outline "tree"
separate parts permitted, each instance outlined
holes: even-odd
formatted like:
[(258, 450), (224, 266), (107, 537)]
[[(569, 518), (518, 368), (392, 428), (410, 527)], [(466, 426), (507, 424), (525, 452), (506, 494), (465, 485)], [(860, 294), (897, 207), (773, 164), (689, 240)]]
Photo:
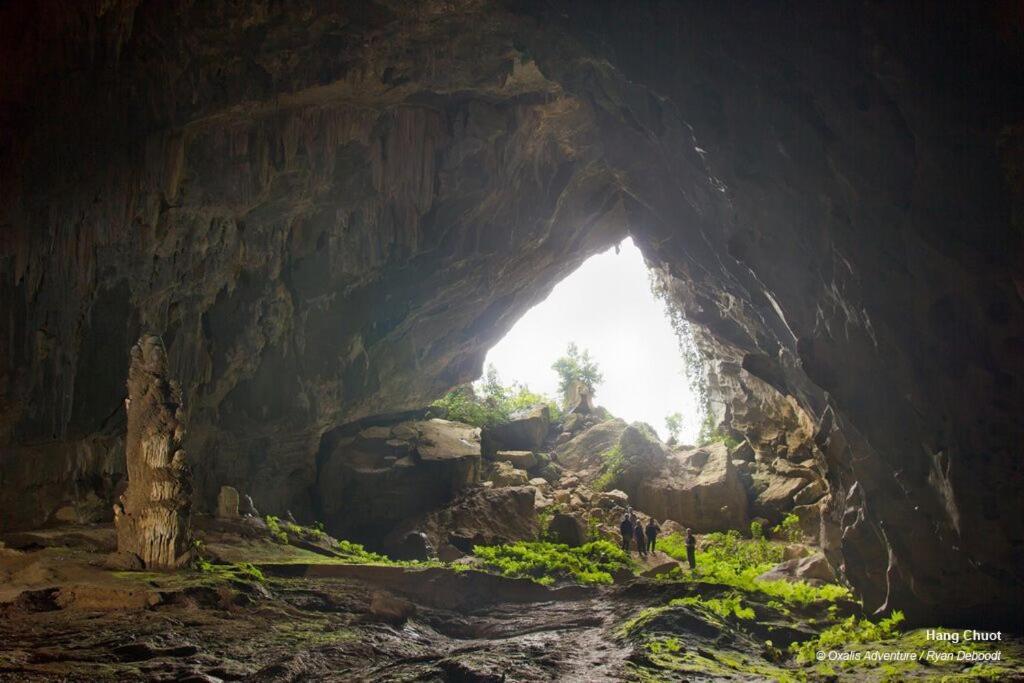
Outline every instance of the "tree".
[(588, 350), (581, 351), (575, 343), (570, 341), (566, 354), (559, 358), (553, 363), (552, 368), (559, 376), (559, 387), (564, 405), (569, 408), (568, 404), (574, 382), (579, 381), (592, 393), (603, 380), (603, 376), (596, 362), (592, 360)]
[(683, 424), (683, 416), (678, 411), (665, 417), (665, 425), (669, 435), (669, 442), (674, 444), (678, 440)]

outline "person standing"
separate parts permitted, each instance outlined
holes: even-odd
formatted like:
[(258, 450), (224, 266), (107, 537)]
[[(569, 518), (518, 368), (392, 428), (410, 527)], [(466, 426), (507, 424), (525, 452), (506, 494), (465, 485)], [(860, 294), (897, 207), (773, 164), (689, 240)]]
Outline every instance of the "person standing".
[(627, 511), (623, 516), (620, 525), (620, 531), (622, 538), (622, 549), (628, 554), (630, 551), (630, 544), (634, 531), (634, 521), (630, 513)]
[(642, 556), (647, 556), (647, 543), (644, 531), (642, 520), (637, 519), (634, 528), (634, 538), (638, 553)]
[(696, 539), (693, 534), (692, 529), (688, 528), (686, 534), (686, 548), (687, 558), (691, 571), (696, 568), (695, 551), (696, 543)]
[(653, 554), (656, 549), (656, 541), (657, 537), (660, 532), (660, 526), (655, 518), (652, 517), (647, 524), (645, 529), (648, 551)]

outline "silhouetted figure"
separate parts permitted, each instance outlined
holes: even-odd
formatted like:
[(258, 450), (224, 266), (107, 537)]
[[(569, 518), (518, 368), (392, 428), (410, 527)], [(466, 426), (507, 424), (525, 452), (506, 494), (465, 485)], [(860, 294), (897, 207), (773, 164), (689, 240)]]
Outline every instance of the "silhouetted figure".
[(646, 556), (647, 552), (647, 543), (642, 523), (638, 520), (635, 525), (634, 530), (634, 538), (638, 553), (643, 556)]
[(660, 526), (657, 521), (657, 520), (652, 517), (646, 526), (645, 530), (648, 550), (650, 553), (654, 553), (656, 549), (656, 541), (657, 537), (660, 532)]
[(691, 571), (695, 569), (696, 565), (695, 554), (696, 539), (691, 529), (687, 529), (686, 542), (686, 546), (687, 558)]
[(620, 530), (622, 537), (622, 549), (628, 554), (630, 551), (630, 543), (633, 536), (634, 526), (634, 521), (630, 513), (628, 512), (624, 514), (620, 523)]

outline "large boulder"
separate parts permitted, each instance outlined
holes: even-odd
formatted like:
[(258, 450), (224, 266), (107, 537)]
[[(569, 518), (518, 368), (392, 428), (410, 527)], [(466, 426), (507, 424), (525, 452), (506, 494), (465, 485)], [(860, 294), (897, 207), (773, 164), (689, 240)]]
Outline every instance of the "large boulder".
[(537, 456), (531, 451), (527, 450), (523, 451), (515, 450), (501, 450), (496, 453), (494, 457), (495, 461), (502, 461), (507, 462), (517, 469), (525, 470), (529, 470), (535, 467), (538, 463)]
[(747, 525), (747, 493), (724, 445), (718, 443), (705, 447), (674, 455), (662, 468), (641, 480), (630, 497), (635, 507), (659, 519), (671, 519), (702, 533), (727, 529), (745, 529)]
[(507, 421), (485, 427), (482, 431), (482, 438), (484, 453), (490, 456), (500, 450), (516, 450), (535, 451), (541, 448), (544, 443), (550, 423), (550, 408), (546, 405), (537, 405), (514, 413)]
[(831, 583), (836, 581), (836, 575), (833, 569), (823, 554), (819, 552), (809, 556), (787, 560), (777, 565), (770, 570), (757, 577), (758, 580), (769, 581), (784, 580), (792, 582), (803, 581), (814, 584)]
[(537, 536), (539, 526), (535, 503), (536, 489), (531, 486), (494, 488), (479, 487), (466, 491), (447, 505), (404, 523), (389, 535), (385, 542), (392, 544), (402, 539), (410, 531), (424, 532), (434, 549), (450, 545), (465, 553), (471, 553), (474, 545), (493, 545), (533, 539)]
[(607, 452), (617, 445), (622, 434), (628, 425), (624, 420), (616, 418), (598, 424), (580, 433), (557, 448), (555, 452), (558, 463), (569, 469), (579, 471), (599, 469), (603, 463), (602, 454)]
[(457, 493), (478, 481), (480, 469), (480, 438), (478, 429), (465, 424), (438, 419), (430, 419), (367, 427), (350, 436), (340, 437), (330, 450), (322, 454), (317, 491), (321, 518), (331, 533), (360, 540), (371, 540), (385, 535), (400, 522), (445, 504), (453, 499)]
[(496, 487), (513, 487), (524, 486), (529, 483), (529, 474), (524, 470), (515, 468), (512, 464), (504, 461), (497, 461), (490, 464), (487, 469), (486, 480), (490, 482)]

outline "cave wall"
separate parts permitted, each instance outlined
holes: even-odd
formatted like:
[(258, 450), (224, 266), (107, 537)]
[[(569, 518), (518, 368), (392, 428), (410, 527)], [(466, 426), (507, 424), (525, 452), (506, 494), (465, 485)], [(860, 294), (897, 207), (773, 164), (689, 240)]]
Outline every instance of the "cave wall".
[(102, 499), (114, 486), (127, 351), (140, 331), (161, 334), (184, 392), (197, 493), (208, 505), (220, 484), (237, 485), (267, 511), (309, 514), (321, 436), (341, 423), (415, 408), (478, 373), (486, 349), (583, 259), (630, 232), (714, 356), (716, 402), (731, 416), (750, 415), (751, 400), (792, 407), (812, 430), (832, 490), (830, 551), (871, 607), (900, 606), (923, 618), (1011, 617), (1020, 603), (1022, 530), (1020, 453), (1024, 333), (1021, 268), (1022, 122), (1019, 27), (1001, 5), (830, 3), (660, 3), (425, 2), (160, 3), (123, 1), (48, 7), (17, 1), (0, 8), (5, 78), (0, 79), (0, 318), (0, 528), (45, 524), (68, 501)]

